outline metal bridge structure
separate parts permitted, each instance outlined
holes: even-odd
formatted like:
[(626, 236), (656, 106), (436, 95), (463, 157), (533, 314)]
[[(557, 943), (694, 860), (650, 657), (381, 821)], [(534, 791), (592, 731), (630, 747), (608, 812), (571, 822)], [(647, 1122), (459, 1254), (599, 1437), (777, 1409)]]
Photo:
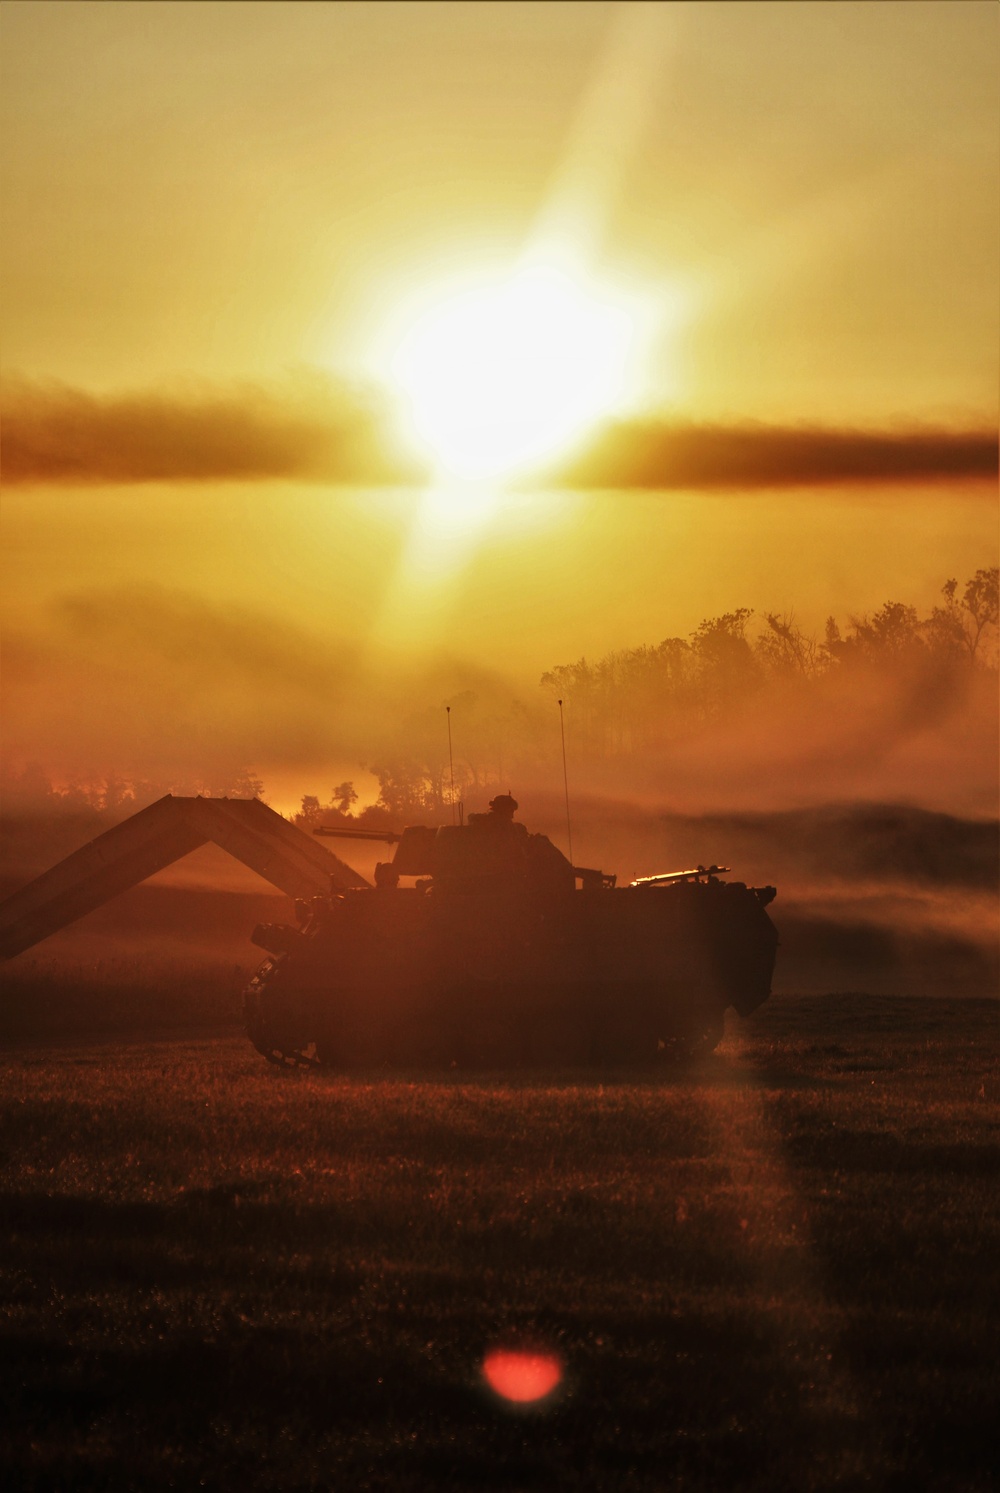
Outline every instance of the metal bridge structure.
[(306, 898), (370, 884), (355, 870), (258, 799), (184, 797), (166, 795), (75, 851), (0, 904), (0, 958), (11, 959), (206, 843), (215, 843), (291, 898)]

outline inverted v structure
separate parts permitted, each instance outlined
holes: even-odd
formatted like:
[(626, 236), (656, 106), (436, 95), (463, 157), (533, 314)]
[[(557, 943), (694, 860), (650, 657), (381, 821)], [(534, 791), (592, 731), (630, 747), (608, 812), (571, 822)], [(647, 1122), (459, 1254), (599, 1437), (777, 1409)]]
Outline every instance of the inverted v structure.
[(0, 958), (11, 958), (209, 841), (214, 842), (291, 897), (306, 897), (370, 884), (348, 865), (259, 800), (166, 796), (89, 842), (0, 904)]

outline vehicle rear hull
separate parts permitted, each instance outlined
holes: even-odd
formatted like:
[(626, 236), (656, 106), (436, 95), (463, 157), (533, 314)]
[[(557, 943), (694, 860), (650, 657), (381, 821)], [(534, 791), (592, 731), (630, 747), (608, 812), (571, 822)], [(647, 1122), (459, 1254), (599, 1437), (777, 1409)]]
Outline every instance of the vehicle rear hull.
[(284, 948), (261, 967), (247, 991), (248, 1029), (257, 1048), (277, 1061), (316, 1060), (342, 1065), (461, 1066), (629, 1061), (715, 1046), (727, 1006), (747, 1015), (768, 997), (778, 937), (761, 895), (739, 883), (711, 881), (665, 887), (580, 890), (547, 901), (488, 887), (447, 894), (395, 888), (355, 890), (323, 901), (303, 931), (285, 930)]

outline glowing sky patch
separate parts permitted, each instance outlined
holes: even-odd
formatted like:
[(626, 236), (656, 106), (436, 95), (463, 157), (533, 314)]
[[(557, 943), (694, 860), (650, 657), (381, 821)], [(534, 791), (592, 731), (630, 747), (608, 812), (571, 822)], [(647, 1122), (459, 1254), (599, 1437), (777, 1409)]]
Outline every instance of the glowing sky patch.
[[(945, 5), (497, 5), (267, 6), (14, 5), (3, 8), (3, 373), (28, 391), (3, 434), (25, 481), (6, 485), (3, 518), (4, 733), (12, 761), (41, 763), (60, 782), (127, 769), (152, 782), (253, 767), (291, 803), (360, 773), (383, 736), (409, 751), (406, 716), (502, 674), (507, 698), (536, 702), (542, 671), (679, 636), (738, 607), (792, 611), (808, 634), (898, 598), (929, 612), (946, 576), (968, 577), (996, 557), (995, 491), (914, 481), (893, 491), (803, 471), (801, 490), (747, 474), (746, 490), (691, 488), (664, 469), (651, 487), (625, 491), (619, 463), (584, 493), (555, 481), (609, 424), (772, 430), (995, 429), (998, 349), (995, 8), (970, 1)], [(993, 813), (996, 765), (974, 766), (971, 740), (948, 725), (947, 756), (869, 754), (837, 763), (839, 793), (899, 794), (972, 813)], [(710, 803), (781, 802), (814, 789), (757, 762), (744, 742), (671, 769)], [(132, 627), (106, 646), (65, 611), (85, 596), (91, 619), (114, 617), (127, 594)], [(179, 633), (152, 624), (148, 597), (175, 597), (159, 607)], [(785, 732), (780, 760), (813, 749)], [(235, 646), (233, 618), (246, 622), (247, 646)]]

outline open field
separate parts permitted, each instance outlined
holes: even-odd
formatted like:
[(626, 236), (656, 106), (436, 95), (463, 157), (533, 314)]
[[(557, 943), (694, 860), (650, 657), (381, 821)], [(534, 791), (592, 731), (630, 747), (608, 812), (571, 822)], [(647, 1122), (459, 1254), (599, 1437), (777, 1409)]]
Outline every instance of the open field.
[[(836, 997), (775, 999), (695, 1072), (663, 1079), (533, 1075), (428, 1081), (271, 1070), (235, 1035), (18, 1045), (4, 1056), (0, 1395), (7, 1486), (29, 1489), (469, 1489), (984, 1489), (994, 1486), (1000, 1380), (995, 1337), (1000, 1276), (1000, 1041), (993, 1002)], [(556, 1352), (566, 1370), (561, 1388), (543, 1406), (515, 1412), (486, 1390), (479, 1369), (489, 1347), (520, 1342)]]

